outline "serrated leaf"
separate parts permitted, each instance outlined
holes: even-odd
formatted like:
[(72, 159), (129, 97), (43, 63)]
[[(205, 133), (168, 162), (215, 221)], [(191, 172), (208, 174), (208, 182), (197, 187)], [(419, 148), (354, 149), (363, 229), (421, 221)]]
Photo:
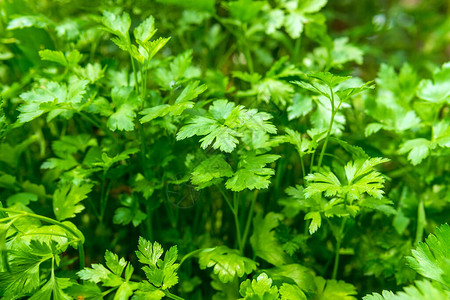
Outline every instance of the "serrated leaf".
[(230, 177), (233, 175), (233, 171), (230, 165), (227, 163), (222, 155), (214, 155), (203, 161), (196, 167), (192, 173), (191, 182), (196, 185), (199, 185), (199, 189), (209, 185), (208, 183), (212, 182), (212, 180), (223, 177)]
[(417, 92), (418, 97), (424, 100), (436, 103), (450, 103), (450, 63), (446, 63), (433, 74), (433, 80), (425, 79), (420, 82)]
[(201, 269), (213, 267), (213, 271), (218, 277), (221, 282), (225, 283), (233, 281), (235, 277), (241, 277), (254, 271), (257, 267), (257, 263), (248, 258), (241, 256), (237, 250), (229, 248), (225, 246), (217, 246), (219, 247), (205, 249), (199, 253), (199, 264)]
[(71, 285), (72, 285), (69, 278), (59, 278), (55, 277), (53, 273), (52, 273), (51, 277), (43, 287), (37, 292), (32, 295), (29, 299), (32, 300), (71, 300), (72, 298), (67, 295), (63, 290)]
[(286, 254), (275, 236), (275, 232), (273, 230), (278, 227), (279, 223), (284, 217), (280, 214), (270, 212), (263, 219), (260, 215), (255, 217), (253, 221), (254, 231), (250, 239), (251, 244), (254, 251), (257, 256), (276, 266), (279, 266), (287, 264), (291, 262), (291, 258)]
[(236, 192), (246, 189), (263, 189), (268, 188), (270, 181), (270, 177), (275, 173), (273, 169), (264, 166), (277, 160), (281, 156), (268, 154), (258, 155), (250, 152), (241, 156), (237, 170), (231, 178), (227, 180), (225, 184), (226, 188)]
[(408, 256), (406, 259), (411, 267), (413, 269), (423, 276), (440, 282), (450, 288), (450, 227), (448, 224), (444, 224), (439, 227), (437, 227), (435, 233), (429, 235), (424, 243), (420, 242), (416, 248), (417, 249), (412, 250), (412, 256)]
[(404, 291), (399, 292), (395, 294), (390, 291), (383, 291), (381, 295), (377, 293), (373, 293), (372, 295), (367, 295), (363, 297), (363, 300), (418, 300), (441, 299), (450, 299), (450, 292), (446, 291), (441, 288), (437, 286), (433, 285), (428, 281), (422, 280), (424, 281), (416, 281), (415, 286), (411, 285), (404, 288)]
[(310, 174), (304, 178), (308, 181), (305, 191), (305, 196), (308, 198), (320, 193), (324, 193), (327, 197), (347, 195), (351, 199), (358, 199), (361, 194), (366, 193), (377, 198), (381, 198), (384, 192), (382, 191), (384, 180), (385, 180), (379, 172), (373, 170), (373, 167), (388, 161), (388, 159), (382, 158), (372, 158), (368, 159), (360, 159), (353, 162), (349, 162), (344, 168), (348, 185), (343, 185), (333, 172), (327, 171), (322, 171)]
[(73, 109), (76, 105), (80, 103), (86, 91), (85, 90), (88, 81), (73, 80), (68, 86), (55, 82), (48, 82), (46, 85), (29, 92), (22, 93), (20, 96), (24, 102), (18, 109), (21, 112), (18, 118), (19, 122), (24, 123), (29, 122), (43, 114), (49, 111), (48, 122), (68, 109)]
[(321, 217), (320, 212), (310, 212), (306, 214), (304, 218), (306, 220), (310, 219), (311, 221), (309, 227), (309, 232), (311, 235), (316, 232), (321, 225)]
[(281, 296), (281, 300), (287, 300), (294, 299), (301, 300), (305, 300), (307, 299), (305, 293), (297, 286), (289, 284), (283, 283), (279, 290), (280, 296)]
[(114, 87), (111, 92), (111, 96), (115, 107), (115, 111), (109, 118), (107, 122), (108, 128), (113, 131), (118, 130), (132, 131), (134, 128), (134, 120), (136, 116), (135, 110), (137, 109), (140, 104), (140, 100), (131, 87)]
[(170, 248), (166, 253), (163, 260), (161, 258), (163, 251), (161, 245), (156, 242), (152, 243), (140, 236), (138, 250), (136, 254), (140, 262), (148, 265), (142, 268), (146, 275), (150, 283), (159, 288), (163, 289), (167, 289), (178, 283), (178, 277), (176, 273), (179, 265), (174, 263), (178, 256), (177, 247), (175, 246)]
[(263, 270), (275, 281), (278, 282), (283, 282), (295, 284), (308, 294), (316, 292), (315, 277), (313, 272), (308, 268), (304, 266), (297, 264), (287, 264), (285, 265)]
[(320, 300), (334, 299), (351, 300), (356, 300), (356, 297), (352, 296), (357, 294), (355, 287), (351, 284), (347, 283), (343, 281), (330, 280), (326, 280), (321, 277), (316, 277), (315, 280), (317, 287), (317, 294), (315, 299)]
[(75, 217), (77, 213), (81, 212), (85, 208), (80, 202), (86, 198), (93, 188), (93, 184), (72, 185), (66, 184), (66, 185), (56, 190), (53, 196), (53, 209), (56, 217), (58, 221), (64, 220), (66, 219)]
[(63, 66), (67, 66), (68, 64), (65, 56), (62, 51), (57, 51), (45, 49), (46, 50), (43, 50), (39, 51), (39, 56), (40, 54), (41, 59), (50, 61), (55, 62)]
[(138, 43), (144, 43), (151, 39), (151, 37), (155, 34), (157, 30), (155, 27), (155, 20), (153, 16), (149, 16), (148, 18), (143, 21), (135, 28), (133, 32), (136, 39)]
[(123, 38), (129, 37), (128, 36), (128, 31), (131, 25), (131, 19), (128, 13), (125, 12), (120, 15), (114, 13), (109, 11), (105, 11), (103, 14), (102, 22), (108, 31), (117, 35)]
[(209, 108), (208, 114), (204, 116), (196, 116), (188, 122), (190, 123), (182, 127), (177, 134), (177, 140), (182, 140), (195, 135), (204, 136), (200, 141), (203, 149), (211, 145), (215, 149), (219, 149), (224, 152), (228, 153), (233, 151), (239, 142), (238, 138), (251, 133), (255, 134), (259, 132), (262, 134), (276, 132), (276, 128), (268, 121), (271, 117), (270, 114), (259, 112), (255, 109), (246, 110), (243, 106), (237, 106), (233, 103), (226, 100), (216, 100)]
[(278, 289), (276, 286), (272, 286), (272, 279), (268, 277), (266, 273), (261, 273), (257, 278), (252, 280), (248, 279), (241, 283), (240, 287), (239, 292), (244, 298), (239, 299), (260, 300), (275, 300), (279, 299)]
[(419, 139), (415, 139), (407, 141), (400, 146), (399, 152), (400, 154), (404, 154), (409, 152), (408, 156), (408, 160), (410, 160), (413, 165), (417, 165), (421, 163), (429, 154), (430, 141), (426, 139), (422, 138), (417, 138)]

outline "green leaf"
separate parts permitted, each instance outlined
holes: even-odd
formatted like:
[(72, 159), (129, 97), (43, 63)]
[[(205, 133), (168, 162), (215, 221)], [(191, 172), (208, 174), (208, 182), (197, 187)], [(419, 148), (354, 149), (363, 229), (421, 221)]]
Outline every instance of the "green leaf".
[(302, 94), (296, 93), (293, 98), (293, 104), (287, 108), (288, 116), (289, 120), (292, 120), (300, 117), (305, 116), (312, 111), (313, 107), (313, 103), (312, 98)]
[(439, 227), (437, 227), (435, 233), (429, 235), (424, 243), (420, 242), (415, 250), (412, 250), (412, 258), (410, 255), (406, 258), (411, 268), (418, 272), (422, 276), (438, 281), (450, 288), (450, 227), (448, 224), (444, 224)]
[(263, 219), (261, 215), (256, 216), (253, 221), (254, 231), (250, 239), (251, 244), (256, 255), (257, 256), (274, 265), (279, 266), (287, 264), (293, 260), (285, 253), (280, 243), (275, 236), (274, 229), (279, 226), (279, 224), (283, 219), (283, 215), (270, 212)]
[(0, 272), (0, 294), (4, 296), (14, 297), (15, 296), (23, 296), (36, 290), (41, 285), (40, 272), (41, 264), (53, 257), (53, 252), (49, 246), (36, 241), (33, 241), (28, 245), (23, 242), (16, 244), (14, 249), (8, 251), (8, 260), (10, 271), (6, 271)]
[(319, 227), (320, 229), (321, 223), (321, 217), (320, 212), (310, 212), (306, 214), (304, 218), (306, 220), (310, 219), (311, 221), (309, 227), (309, 232), (311, 235), (316, 232)]
[(421, 163), (425, 158), (429, 156), (429, 150), (431, 142), (429, 140), (422, 138), (417, 138), (419, 139), (415, 139), (407, 141), (401, 145), (399, 151), (397, 151), (401, 154), (404, 154), (409, 152), (408, 156), (408, 160), (410, 160), (413, 165), (417, 165)]
[(53, 196), (53, 209), (56, 217), (58, 221), (59, 221), (74, 217), (85, 208), (80, 202), (85, 199), (92, 189), (94, 185), (93, 184), (89, 184), (73, 185), (67, 184), (62, 187), (56, 190)]
[(66, 58), (63, 53), (64, 52), (59, 51), (55, 51), (46, 49), (47, 50), (43, 50), (39, 51), (39, 54), (43, 60), (47, 60), (50, 61), (55, 62), (63, 66), (67, 66), (68, 64)]
[(177, 284), (178, 282), (178, 277), (176, 273), (179, 265), (175, 263), (178, 256), (177, 247), (175, 246), (171, 247), (166, 253), (163, 261), (160, 257), (162, 256), (163, 252), (161, 245), (156, 242), (153, 244), (141, 237), (139, 241), (138, 251), (135, 251), (140, 262), (148, 265), (142, 268), (151, 284), (158, 288), (167, 289)]
[(304, 292), (297, 286), (289, 284), (283, 283), (279, 290), (279, 292), (281, 296), (281, 300), (288, 300), (293, 299), (302, 300), (306, 300), (307, 298)]
[(360, 65), (363, 63), (363, 56), (364, 52), (359, 48), (349, 43), (349, 37), (342, 37), (334, 40), (334, 45), (333, 49), (331, 53), (332, 63), (334, 67), (341, 68), (343, 64), (353, 61)]
[(307, 187), (305, 190), (305, 197), (309, 198), (318, 193), (325, 192), (325, 196), (330, 197), (336, 195), (342, 191), (342, 187), (341, 183), (337, 177), (332, 172), (328, 171), (322, 171), (308, 175), (304, 178), (308, 181)]
[(268, 154), (258, 155), (252, 152), (241, 155), (237, 170), (231, 178), (227, 180), (225, 185), (227, 189), (237, 192), (247, 189), (253, 190), (254, 189), (263, 189), (268, 188), (270, 181), (270, 177), (275, 173), (273, 169), (265, 167), (267, 165), (277, 160), (281, 156)]
[(52, 273), (50, 280), (37, 292), (32, 295), (29, 299), (32, 300), (71, 300), (72, 298), (67, 295), (63, 290), (64, 289), (72, 285), (69, 278), (58, 278), (54, 276), (54, 273)]
[(129, 38), (128, 31), (131, 25), (131, 20), (129, 14), (125, 12), (120, 15), (113, 13), (114, 12), (105, 11), (103, 14), (102, 22), (108, 31), (120, 37), (125, 38), (129, 40)]
[(140, 120), (141, 123), (145, 123), (150, 121), (156, 118), (165, 116), (166, 115), (170, 112), (171, 112), (172, 108), (171, 106), (167, 104), (162, 104), (164, 105), (160, 105), (149, 108), (147, 108), (140, 112), (140, 114), (144, 115)]
[(190, 83), (189, 83), (176, 99), (174, 104), (172, 105), (165, 104), (145, 109), (139, 113), (144, 115), (140, 120), (141, 124), (142, 123), (148, 122), (158, 117), (164, 116), (168, 114), (176, 116), (182, 114), (185, 109), (194, 107), (194, 102), (190, 101), (198, 97), (199, 94), (203, 93), (206, 89), (206, 85), (199, 85), (200, 81), (195, 81)]
[(111, 96), (115, 107), (115, 112), (109, 118), (107, 122), (108, 128), (113, 131), (118, 130), (132, 131), (134, 128), (134, 119), (136, 115), (135, 110), (140, 106), (140, 100), (136, 94), (131, 87), (114, 87), (111, 92)]
[(165, 293), (161, 290), (156, 288), (148, 282), (144, 281), (139, 283), (138, 288), (133, 297), (133, 300), (159, 300), (164, 298), (165, 297)]
[(177, 140), (182, 140), (195, 135), (204, 136), (200, 141), (203, 149), (211, 145), (215, 149), (219, 149), (224, 152), (232, 152), (240, 141), (236, 138), (252, 133), (255, 134), (276, 133), (276, 128), (268, 121), (271, 117), (270, 114), (259, 112), (255, 109), (246, 110), (243, 106), (237, 106), (233, 103), (226, 100), (216, 100), (209, 108), (209, 112), (204, 116), (196, 116), (189, 121), (189, 124), (182, 127), (177, 134)]
[(47, 112), (51, 112), (50, 113), (47, 119), (49, 121), (61, 114), (66, 110), (76, 109), (78, 104), (82, 101), (83, 95), (85, 94), (88, 81), (82, 80), (75, 80), (70, 83), (68, 87), (64, 83), (50, 82), (46, 83), (45, 86), (35, 89), (35, 90), (23, 93), (20, 96), (24, 102), (18, 109), (21, 112), (18, 118), (19, 122), (24, 123), (29, 122)]
[(272, 286), (272, 279), (268, 277), (266, 273), (261, 273), (257, 278), (252, 280), (248, 279), (241, 283), (239, 292), (242, 297), (245, 297), (239, 299), (260, 300), (275, 300), (279, 299), (278, 289), (276, 286)]
[[(133, 266), (127, 262), (126, 262), (124, 258), (120, 258), (115, 254), (109, 251), (106, 251), (105, 256), (106, 265), (108, 268), (105, 267), (101, 264), (92, 264), (91, 268), (87, 267), (77, 273), (78, 276), (83, 280), (89, 281), (95, 283), (102, 282), (104, 286), (111, 287), (119, 287), (119, 291), (124, 295), (128, 295), (130, 290), (127, 282), (130, 279), (133, 272)], [(122, 278), (122, 274), (125, 268), (125, 278)], [(129, 299), (127, 298), (119, 298), (122, 299)]]
[(437, 103), (450, 103), (450, 63), (448, 62), (443, 64), (441, 68), (436, 71), (433, 75), (433, 80), (425, 79), (420, 82), (417, 92), (417, 96), (422, 99), (430, 102)]
[(317, 288), (317, 293), (315, 299), (320, 300), (334, 299), (351, 300), (356, 300), (356, 297), (352, 296), (357, 294), (355, 287), (351, 284), (347, 283), (343, 281), (330, 280), (326, 280), (321, 277), (315, 277)]
[(213, 271), (218, 277), (221, 282), (225, 283), (233, 281), (235, 277), (241, 277), (247, 274), (249, 274), (256, 270), (257, 266), (256, 262), (248, 258), (241, 256), (237, 250), (229, 248), (225, 246), (217, 246), (219, 247), (205, 249), (200, 252), (199, 257), (199, 264), (201, 269), (205, 269), (210, 267), (214, 267)]
[(133, 32), (136, 39), (139, 44), (142, 44), (150, 40), (152, 36), (156, 33), (157, 29), (155, 27), (155, 20), (153, 16), (150, 16), (142, 22), (135, 28)]
[(293, 284), (301, 288), (301, 290), (309, 294), (314, 293), (316, 290), (315, 277), (313, 272), (308, 268), (304, 266), (297, 264), (287, 264), (285, 265), (263, 270), (276, 282), (283, 282)]
[(66, 55), (65, 56), (63, 52), (45, 49), (40, 51), (39, 52), (40, 57), (44, 60), (52, 61), (61, 65), (68, 68), (72, 68), (76, 67), (82, 58), (83, 57), (78, 50), (74, 50), (70, 52)]
[(404, 291), (399, 292), (395, 294), (390, 291), (383, 291), (381, 295), (377, 293), (373, 293), (372, 295), (367, 295), (363, 297), (363, 300), (417, 300), (440, 299), (449, 299), (450, 295), (450, 292), (443, 290), (441, 287), (433, 285), (428, 281), (423, 280), (421, 281), (416, 281), (415, 286), (411, 285), (404, 288)]
[(233, 171), (231, 167), (225, 160), (223, 155), (214, 155), (203, 161), (193, 170), (191, 180), (192, 184), (200, 186), (197, 188), (203, 188), (210, 185), (214, 183), (214, 179), (225, 177), (229, 177), (233, 176)]
[(390, 160), (383, 158), (371, 158), (369, 159), (360, 159), (353, 162), (349, 162), (345, 167), (345, 172), (348, 185), (343, 185), (333, 172), (327, 171), (322, 171), (310, 174), (304, 178), (307, 180), (307, 187), (305, 190), (305, 196), (308, 198), (320, 193), (324, 193), (327, 197), (348, 195), (350, 199), (359, 199), (361, 194), (366, 193), (376, 198), (381, 198), (384, 192), (382, 189), (385, 178), (378, 172), (373, 170), (373, 167), (386, 162)]
[(265, 3), (263, 1), (243, 0), (234, 1), (225, 3), (222, 5), (229, 10), (231, 16), (235, 19), (243, 23), (248, 23), (252, 21), (258, 14), (261, 10)]
[(107, 279), (111, 272), (101, 264), (92, 264), (90, 269), (87, 267), (82, 270), (80, 270), (77, 274), (82, 280), (89, 281), (94, 283), (98, 283)]

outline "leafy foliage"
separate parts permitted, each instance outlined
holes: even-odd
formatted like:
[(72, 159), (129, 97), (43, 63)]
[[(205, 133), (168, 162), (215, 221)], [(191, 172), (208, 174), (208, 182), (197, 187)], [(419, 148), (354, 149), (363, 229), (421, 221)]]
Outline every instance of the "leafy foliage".
[(379, 1), (273, 0), (230, 0), (82, 1), (76, 5), (59, 1), (8, 0), (0, 3), (0, 87), (0, 299), (17, 299), (284, 299), (373, 299), (447, 299), (450, 282), (448, 211), (450, 204), (450, 150), (448, 33), (450, 29), (446, 1), (390, 1), (388, 6)]
[(239, 277), (252, 273), (257, 267), (256, 263), (250, 259), (241, 256), (237, 250), (227, 248), (225, 245), (213, 248), (205, 249), (199, 254), (199, 260), (200, 268), (203, 269), (210, 267), (214, 267), (213, 270), (221, 282), (226, 283), (232, 281), (236, 276)]

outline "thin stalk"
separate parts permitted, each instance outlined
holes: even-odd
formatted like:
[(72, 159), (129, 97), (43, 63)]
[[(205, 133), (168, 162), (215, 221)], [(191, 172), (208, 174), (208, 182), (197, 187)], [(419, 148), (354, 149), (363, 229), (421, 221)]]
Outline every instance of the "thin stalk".
[(217, 186), (219, 191), (228, 205), (233, 214), (235, 214), (234, 208), (224, 190), (218, 185), (215, 186)]
[(323, 157), (327, 146), (328, 140), (331, 134), (333, 124), (336, 113), (334, 105), (334, 93), (331, 87), (328, 88), (330, 88), (331, 100), (332, 112), (331, 116), (330, 123), (325, 140), (319, 157), (318, 165), (318, 169), (320, 169), (322, 162)]
[(193, 251), (192, 251), (189, 253), (185, 255), (184, 255), (179, 264), (178, 268), (178, 270), (180, 266), (188, 259), (193, 256), (198, 255), (196, 254), (200, 253), (206, 249), (198, 249)]
[(310, 172), (312, 172), (313, 168), (315, 155), (316, 151), (316, 149), (315, 149), (312, 154), (311, 156), (310, 167)]
[(139, 83), (137, 74), (134, 60), (132, 54), (132, 49), (131, 44), (129, 36), (128, 38), (130, 59), (131, 59), (132, 68), (134, 76), (135, 84), (135, 88), (138, 95), (140, 94), (139, 91)]
[(146, 178), (148, 178), (148, 173), (146, 159), (146, 152), (147, 154), (145, 142), (146, 140), (145, 138), (144, 125), (142, 124), (138, 121), (139, 132), (139, 136), (138, 137), (140, 141), (141, 154), (142, 166), (143, 172)]
[(416, 235), (414, 244), (416, 245), (420, 242), (422, 241), (423, 237), (424, 226), (426, 222), (425, 210), (424, 207), (423, 201), (421, 198), (419, 204), (417, 213), (418, 215), (417, 220), (417, 224)]
[(86, 120), (91, 123), (98, 128), (102, 130), (109, 136), (114, 139), (116, 139), (114, 135), (108, 130), (104, 127), (98, 122), (86, 114), (82, 112), (78, 112), (79, 115)]
[(113, 291), (117, 289), (118, 289), (118, 287), (115, 287), (111, 288), (103, 292), (102, 291), (102, 296), (104, 297)]
[(248, 67), (250, 73), (254, 73), (253, 62), (249, 48), (247, 45), (248, 44), (245, 44), (244, 51), (244, 55), (246, 59)]
[(105, 215), (106, 208), (108, 201), (109, 191), (112, 183), (111, 180), (106, 185), (106, 174), (103, 174), (102, 183), (101, 193), (101, 197), (100, 202), (101, 200), (100, 215), (100, 219), (101, 223), (103, 223), (104, 213)]
[(165, 296), (172, 299), (177, 300), (184, 300), (184, 298), (182, 298), (171, 293), (169, 292), (171, 291), (165, 290), (164, 289)]
[(302, 183), (304, 186), (304, 178), (306, 175), (305, 167), (303, 157), (300, 153), (299, 151), (299, 153), (301, 166), (302, 172)]
[(248, 67), (250, 73), (252, 73), (254, 72), (253, 61), (251, 56), (250, 49), (248, 42), (249, 41), (245, 38), (247, 29), (247, 25), (245, 23), (244, 26), (241, 27), (243, 34), (239, 37), (243, 38), (241, 41), (241, 45), (242, 43), (244, 50), (243, 48), (244, 55), (246, 59)]
[[(145, 208), (146, 206), (146, 212), (147, 216), (145, 221), (145, 225), (147, 233), (147, 239), (151, 241), (153, 241), (153, 232), (152, 219), (153, 211), (150, 206), (146, 203)], [(146, 201), (148, 201), (147, 199)]]
[(338, 236), (336, 236), (337, 243), (336, 244), (335, 257), (332, 275), (332, 279), (336, 279), (337, 275), (338, 268), (340, 256), (340, 249), (343, 236), (343, 233), (346, 221), (346, 218), (343, 218), (341, 224), (339, 231)]
[(300, 37), (295, 40), (295, 42), (294, 47), (292, 55), (292, 63), (296, 64), (298, 60), (299, 53), (301, 44), (301, 37)]
[(236, 192), (235, 191), (233, 196), (234, 208), (234, 214), (233, 212), (236, 229), (237, 240), (239, 249), (242, 255), (243, 251), (242, 242), (240, 226), (238, 215), (239, 205), (238, 193)]
[(254, 207), (256, 200), (258, 196), (258, 190), (255, 190), (255, 194), (251, 201), (247, 219), (246, 222), (244, 232), (242, 239), (242, 247), (244, 251), (245, 249), (245, 248), (249, 232), (250, 226), (253, 216), (254, 211)]

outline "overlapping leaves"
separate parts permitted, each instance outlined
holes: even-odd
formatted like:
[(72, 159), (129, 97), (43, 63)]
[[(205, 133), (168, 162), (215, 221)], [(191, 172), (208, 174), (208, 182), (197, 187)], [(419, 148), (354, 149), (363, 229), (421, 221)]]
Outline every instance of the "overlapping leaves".
[(209, 108), (208, 112), (203, 115), (199, 115), (192, 118), (189, 122), (189, 124), (182, 127), (177, 134), (177, 140), (182, 140), (195, 135), (204, 136), (200, 140), (202, 149), (205, 149), (210, 146), (215, 149), (225, 152), (232, 152), (236, 147), (239, 142), (238, 138), (243, 137), (246, 132), (251, 131), (255, 136), (258, 132), (265, 133), (276, 133), (276, 128), (269, 121), (272, 117), (267, 113), (259, 112), (255, 109), (245, 109), (242, 105), (237, 106), (233, 103), (226, 100), (216, 100)]

